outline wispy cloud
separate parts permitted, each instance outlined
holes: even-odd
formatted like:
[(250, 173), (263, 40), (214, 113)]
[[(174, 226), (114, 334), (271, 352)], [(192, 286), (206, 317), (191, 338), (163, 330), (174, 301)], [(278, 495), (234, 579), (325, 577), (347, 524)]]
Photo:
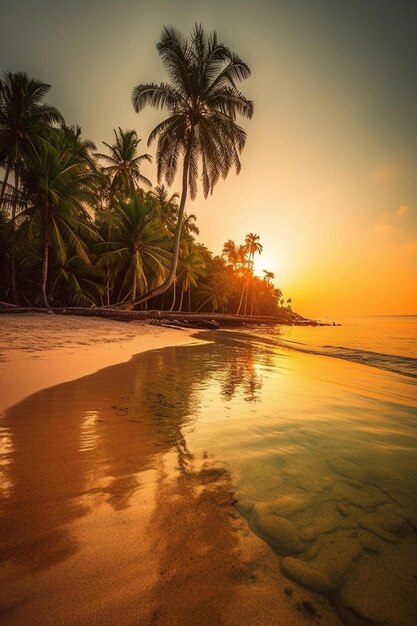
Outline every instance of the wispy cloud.
[(400, 217), (404, 216), (409, 210), (409, 206), (404, 204), (401, 204), (396, 211), (396, 215)]

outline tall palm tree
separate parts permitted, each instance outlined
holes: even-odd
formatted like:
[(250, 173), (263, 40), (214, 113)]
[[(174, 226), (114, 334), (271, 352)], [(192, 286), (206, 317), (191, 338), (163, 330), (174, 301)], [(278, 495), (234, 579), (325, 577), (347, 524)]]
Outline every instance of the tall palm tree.
[(241, 245), (237, 246), (230, 238), (229, 240), (225, 242), (222, 252), (222, 256), (225, 257), (232, 266), (233, 270), (237, 270), (238, 266), (245, 264), (246, 254), (245, 246)]
[(246, 274), (238, 309), (237, 314), (239, 314), (241, 310), (244, 299), (245, 298), (244, 314), (247, 315), (247, 310), (249, 287), (250, 280), (253, 275), (254, 257), (256, 253), (261, 254), (264, 247), (260, 243), (260, 236), (253, 233), (246, 234), (244, 248), (245, 254)]
[(152, 162), (151, 155), (146, 153), (139, 155), (138, 150), (141, 141), (134, 130), (129, 130), (123, 131), (119, 126), (118, 130), (114, 129), (115, 139), (115, 143), (111, 145), (105, 142), (102, 143), (108, 148), (110, 154), (96, 153), (96, 157), (100, 160), (104, 161), (107, 165), (103, 168), (103, 172), (111, 178), (110, 191), (111, 195), (120, 194), (126, 198), (142, 184), (149, 187), (151, 184), (150, 180), (141, 173), (141, 166), (144, 161)]
[(48, 308), (47, 286), (49, 259), (51, 247), (58, 262), (64, 264), (69, 250), (76, 255), (86, 264), (91, 264), (86, 242), (87, 238), (94, 241), (98, 238), (83, 204), (92, 202), (94, 197), (94, 185), (96, 175), (87, 168), (84, 161), (73, 155), (68, 149), (54, 146), (45, 142), (37, 147), (32, 153), (22, 174), (23, 189), (28, 203), (28, 209), (22, 213), (30, 218), (30, 233), (35, 237), (40, 237), (42, 248), (41, 301)]
[(11, 273), (12, 295), (15, 302), (17, 298), (15, 267), (14, 240), (16, 211), (19, 203), (19, 194), (20, 182), (25, 156), (41, 138), (46, 136), (48, 127), (52, 124), (62, 122), (63, 118), (56, 108), (43, 102), (44, 98), (50, 90), (50, 85), (29, 77), (26, 73), (22, 72), (15, 73), (5, 72), (0, 83), (0, 162), (5, 166), (5, 174), (0, 193), (0, 207), (3, 205), (10, 171), (14, 170), (14, 197), (11, 214)]
[(159, 217), (157, 200), (149, 193), (145, 194), (141, 189), (132, 193), (129, 199), (117, 198), (112, 205), (111, 210), (105, 217), (111, 224), (112, 241), (100, 243), (96, 246), (96, 251), (100, 256), (97, 262), (100, 267), (109, 268), (112, 272), (114, 277), (122, 277), (122, 292), (127, 291), (126, 299), (135, 300), (138, 288), (142, 291), (147, 290), (151, 280), (159, 280), (161, 275), (166, 274), (170, 253), (166, 250), (167, 242), (166, 232), (163, 227)]
[[(247, 313), (247, 309), (249, 289), (249, 284), (253, 276), (254, 260), (255, 254), (262, 254), (263, 247), (259, 240), (260, 240), (260, 236), (253, 233), (248, 233), (245, 238), (245, 244), (248, 255), (248, 263), (247, 284), (245, 302), (245, 316)], [(251, 313), (252, 315), (253, 299), (253, 293), (252, 296)]]
[(169, 76), (170, 82), (140, 84), (133, 89), (132, 100), (134, 108), (139, 113), (147, 104), (168, 112), (168, 116), (154, 128), (149, 137), (148, 146), (157, 139), (157, 163), (158, 181), (164, 178), (169, 186), (173, 183), (177, 173), (179, 162), (182, 157), (182, 187), (176, 227), (171, 268), (164, 282), (140, 298), (139, 302), (162, 293), (170, 287), (175, 277), (179, 253), (185, 205), (189, 189), (192, 200), (196, 197), (197, 183), (201, 175), (204, 197), (212, 192), (220, 177), (225, 178), (233, 165), (238, 173), (241, 169), (240, 154), (246, 142), (246, 133), (236, 122), (237, 114), (251, 119), (253, 112), (253, 103), (238, 90), (236, 83), (249, 77), (250, 69), (236, 54), (218, 41), (215, 32), (208, 36), (200, 25), (196, 25), (189, 37), (185, 37), (173, 27), (164, 27), (157, 49)]

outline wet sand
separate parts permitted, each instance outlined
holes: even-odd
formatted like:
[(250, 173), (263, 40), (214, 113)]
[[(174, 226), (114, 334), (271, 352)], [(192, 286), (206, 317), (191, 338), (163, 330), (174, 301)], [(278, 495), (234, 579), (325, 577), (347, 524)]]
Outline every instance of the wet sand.
[[(127, 362), (102, 369), (93, 374), (39, 391), (7, 409), (1, 419), (0, 590), (0, 622), (7, 624), (184, 624), (339, 624), (326, 599), (309, 592), (283, 576), (276, 553), (250, 530), (246, 520), (237, 513), (230, 475), (211, 453), (192, 455), (184, 435), (198, 400), (184, 382), (193, 378), (193, 372), (184, 372), (184, 379), (176, 378), (178, 355), (172, 347), (139, 355)], [(99, 368), (97, 330), (92, 340), (91, 329), (86, 342), (93, 342), (94, 359), (87, 360), (88, 348), (73, 345), (51, 348), (51, 337), (47, 337), (46, 357), (40, 371), (48, 372), (47, 384), (72, 375), (78, 358), (81, 368)], [(8, 360), (1, 365), (18, 374), (25, 393), (37, 383), (30, 372), (41, 361), (25, 356), (14, 363), (8, 352)], [(181, 332), (149, 328), (147, 347), (159, 347), (171, 341), (197, 341)], [(171, 379), (169, 395), (153, 385), (156, 380)], [(144, 347), (145, 335), (137, 336)], [(62, 350), (74, 353), (63, 358)], [(108, 358), (116, 357), (114, 348)]]
[(0, 377), (2, 381), (0, 399), (0, 412), (38, 390), (87, 375), (111, 365), (127, 361), (134, 355), (144, 351), (168, 346), (197, 344), (202, 342), (195, 339), (191, 330), (162, 328), (143, 322), (133, 322), (127, 323), (101, 319), (40, 314), (9, 315), (0, 317)]

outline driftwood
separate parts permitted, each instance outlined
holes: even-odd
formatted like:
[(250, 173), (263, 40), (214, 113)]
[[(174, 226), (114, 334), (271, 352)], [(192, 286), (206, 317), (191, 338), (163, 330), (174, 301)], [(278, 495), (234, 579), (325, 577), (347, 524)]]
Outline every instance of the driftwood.
[(176, 311), (150, 310), (144, 311), (135, 311), (96, 307), (88, 308), (84, 307), (46, 308), (24, 307), (4, 307), (0, 306), (0, 314), (40, 313), (94, 317), (130, 322), (148, 320), (165, 321), (173, 325), (191, 328), (206, 328), (215, 329), (221, 326), (226, 327), (281, 324), (286, 325), (318, 325), (318, 322), (304, 318), (293, 312), (287, 310), (283, 316), (250, 316), (215, 313), (210, 314), (204, 313), (187, 313)]

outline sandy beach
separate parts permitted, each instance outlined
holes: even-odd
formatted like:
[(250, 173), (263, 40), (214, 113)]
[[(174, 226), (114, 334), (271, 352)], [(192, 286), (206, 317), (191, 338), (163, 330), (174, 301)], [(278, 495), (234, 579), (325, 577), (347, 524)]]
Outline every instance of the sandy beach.
[(142, 325), (49, 316), (18, 317), (20, 341), (10, 344), (7, 333), (2, 333), (2, 415), (0, 425), (2, 452), (0, 607), (1, 622), (7, 624), (115, 624), (306, 624), (312, 621), (330, 625), (340, 623), (326, 600), (283, 577), (278, 558), (269, 545), (251, 531), (246, 521), (237, 511), (229, 471), (220, 465), (213, 454), (192, 455), (182, 432), (183, 403), (187, 401), (180, 384), (170, 399), (171, 421), (164, 423), (164, 399), (152, 385), (156, 375), (173, 375), (175, 348), (166, 347), (202, 343), (187, 332)]

